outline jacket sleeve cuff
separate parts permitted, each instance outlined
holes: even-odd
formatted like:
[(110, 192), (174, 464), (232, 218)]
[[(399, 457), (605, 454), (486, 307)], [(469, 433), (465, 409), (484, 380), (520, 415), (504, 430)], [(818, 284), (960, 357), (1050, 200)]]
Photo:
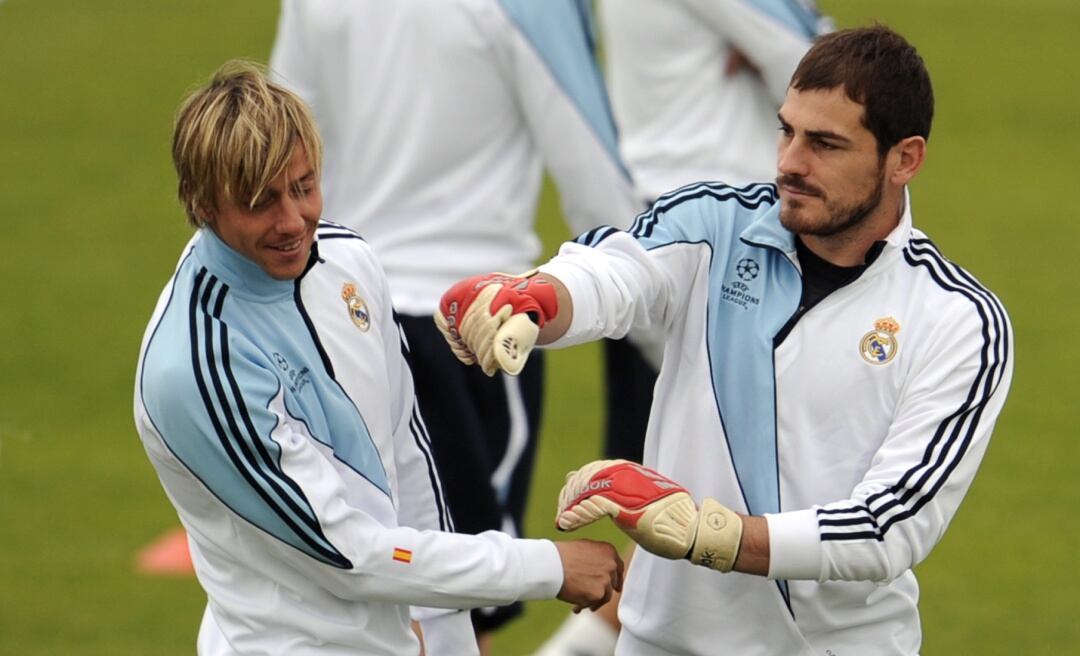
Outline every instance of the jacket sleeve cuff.
[(518, 546), (522, 562), (527, 563), (522, 576), (524, 593), (518, 598), (522, 600), (549, 600), (555, 598), (563, 586), (563, 572), (562, 561), (553, 541), (542, 539), (518, 539), (514, 541)]
[(572, 300), (572, 313), (571, 322), (566, 332), (558, 339), (547, 346), (559, 348), (594, 340), (601, 336), (595, 319), (599, 304), (599, 300), (595, 287), (590, 278), (580, 267), (570, 262), (555, 260), (539, 267), (540, 272), (557, 278), (567, 289)]
[(816, 509), (804, 510), (764, 515), (768, 525), (769, 537), (770, 560), (768, 578), (784, 580), (819, 580), (821, 576), (821, 544)]

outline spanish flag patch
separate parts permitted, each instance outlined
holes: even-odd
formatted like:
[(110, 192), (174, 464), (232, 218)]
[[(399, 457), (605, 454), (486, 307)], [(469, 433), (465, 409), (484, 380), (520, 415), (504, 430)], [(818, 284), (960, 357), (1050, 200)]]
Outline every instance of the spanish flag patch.
[(394, 548), (392, 557), (394, 561), (406, 563), (411, 563), (412, 557), (412, 551), (406, 549), (398, 548)]

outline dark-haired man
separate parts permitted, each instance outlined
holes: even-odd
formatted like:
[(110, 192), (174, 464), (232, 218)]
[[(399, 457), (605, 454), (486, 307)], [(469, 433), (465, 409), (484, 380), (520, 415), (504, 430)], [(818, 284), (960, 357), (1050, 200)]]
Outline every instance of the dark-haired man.
[(1000, 301), (913, 227), (908, 185), (923, 165), (934, 107), (929, 74), (913, 46), (885, 27), (839, 31), (819, 39), (799, 64), (781, 108), (776, 183), (735, 187), (706, 183), (684, 187), (661, 197), (628, 231), (596, 230), (567, 245), (538, 274), (524, 279), (474, 278), (448, 290), (438, 319), (455, 350), (486, 365), (516, 366), (534, 342), (564, 346), (619, 334), (634, 326), (659, 326), (668, 336), (644, 450), (645, 467), (623, 461), (590, 462), (569, 477), (559, 501), (558, 526), (569, 531), (607, 514), (642, 547), (632, 564), (620, 608), (619, 654), (917, 654), (922, 642), (913, 569), (940, 540), (975, 475), (1011, 382), (1013, 333)]

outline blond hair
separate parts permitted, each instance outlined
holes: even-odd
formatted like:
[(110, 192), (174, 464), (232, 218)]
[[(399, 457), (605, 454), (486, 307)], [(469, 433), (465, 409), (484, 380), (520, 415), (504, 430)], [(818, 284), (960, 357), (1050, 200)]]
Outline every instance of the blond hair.
[(192, 92), (181, 105), (175, 120), (172, 145), (173, 162), (178, 176), (178, 196), (192, 225), (199, 227), (207, 223), (217, 208), (224, 204), (253, 207), (270, 182), (286, 170), (297, 144), (302, 145), (317, 177), (321, 168), (322, 144), (310, 109), (298, 96), (268, 79), (262, 67), (252, 62), (235, 60), (225, 63), (213, 76), (209, 84)]

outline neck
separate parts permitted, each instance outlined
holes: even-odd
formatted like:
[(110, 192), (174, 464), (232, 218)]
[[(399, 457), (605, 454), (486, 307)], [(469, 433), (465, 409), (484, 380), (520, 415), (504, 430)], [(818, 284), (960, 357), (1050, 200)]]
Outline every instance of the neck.
[(898, 225), (904, 210), (904, 187), (888, 188), (877, 207), (859, 223), (841, 232), (831, 235), (823, 236), (804, 234), (799, 235), (805, 246), (818, 257), (836, 266), (847, 267), (864, 265), (866, 254), (873, 244), (886, 238)]

